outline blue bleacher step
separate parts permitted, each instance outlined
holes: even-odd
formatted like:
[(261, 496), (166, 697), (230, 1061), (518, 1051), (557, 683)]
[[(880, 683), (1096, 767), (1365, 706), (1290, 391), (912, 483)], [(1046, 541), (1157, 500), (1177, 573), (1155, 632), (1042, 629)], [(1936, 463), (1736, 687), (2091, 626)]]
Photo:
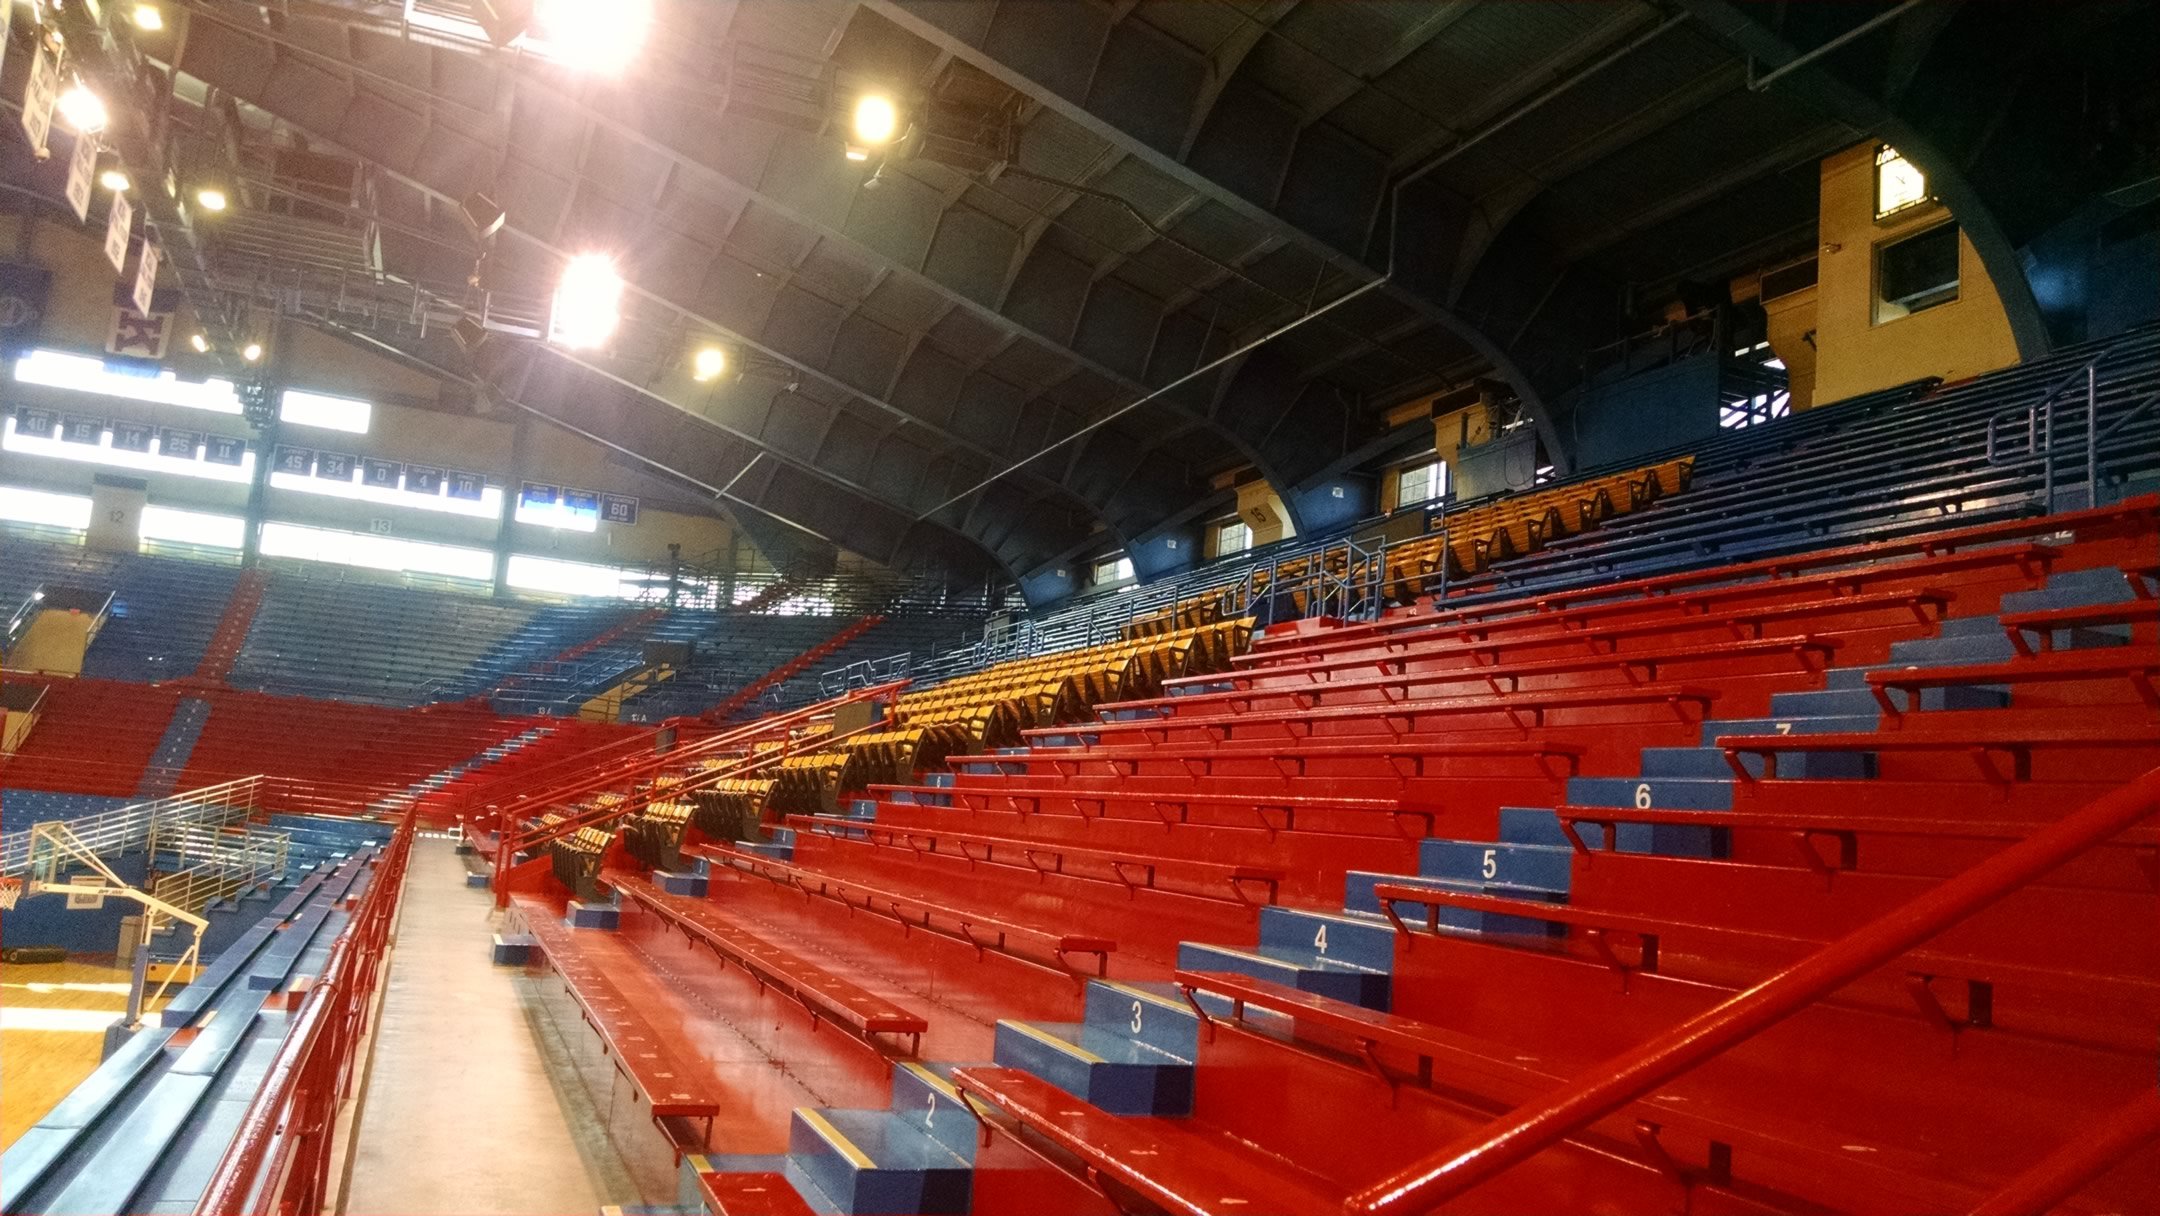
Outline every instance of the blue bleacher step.
[[(1389, 975), (1322, 957), (1312, 948), (1264, 947), (1245, 949), (1188, 941), (1180, 943), (1176, 963), (1180, 969), (1225, 971), (1280, 983), (1288, 987), (1387, 1012), (1391, 999)], [(1392, 932), (1383, 922), (1379, 928)]]
[[(1381, 884), (1550, 903), (1565, 903), (1564, 896), (1556, 892), (1452, 878), (1357, 871), (1346, 873), (1346, 908), (1354, 914), (1383, 916), (1374, 889)], [(1436, 908), (1435, 924), (1443, 931), (1524, 939), (1549, 939), (1564, 935), (1565, 927), (1554, 922), (1443, 905)], [(1399, 904), (1397, 910), (1407, 923), (1421, 925), (1428, 915), (1423, 909)], [(1392, 925), (1377, 921), (1392, 932)]]
[(891, 1090), (891, 1108), (895, 1113), (964, 1162), (973, 1163), (979, 1143), (979, 1126), (951, 1081), (951, 1072), (957, 1065), (939, 1062), (901, 1061), (894, 1065)]
[(1491, 842), (1427, 838), (1420, 843), (1420, 876), (1492, 885), (1502, 885), (1526, 891), (1547, 892), (1564, 896), (1569, 889), (1574, 850), (1569, 846)]
[(1566, 802), (1575, 806), (1653, 809), (1730, 811), (1733, 804), (1733, 779), (1729, 774), (1724, 778), (1619, 777), (1575, 777), (1568, 780)]
[(793, 858), (794, 846), (792, 842), (787, 843), (744, 841), (736, 841), (730, 846), (738, 851), (782, 862), (791, 862)]
[(1237, 683), (1231, 680), (1218, 680), (1173, 687), (1166, 689), (1168, 695), (1172, 697), (1206, 695), (1236, 691)]
[[(1024, 763), (1000, 760), (993, 756), (972, 756), (968, 757), (955, 757), (950, 760), (950, 765), (956, 772), (972, 775), (1023, 775), (1027, 769)], [(1046, 742), (1043, 746), (1052, 746)]]
[[(1618, 831), (1617, 850), (1624, 852), (1683, 857), (1720, 858), (1726, 855), (1727, 834), (1723, 829), (1672, 824), (1621, 824)], [(1504, 842), (1572, 847), (1561, 828), (1558, 814), (1552, 809), (1508, 807), (1500, 809), (1499, 839)], [(1605, 846), (1604, 830), (1598, 824), (1582, 823), (1577, 828), (1587, 848), (1601, 848)]]
[(1867, 714), (1814, 716), (1806, 715), (1752, 719), (1713, 720), (1703, 723), (1701, 739), (1704, 746), (1713, 746), (1717, 737), (1729, 735), (1760, 735), (1868, 732), (1876, 730), (1880, 724), (1879, 707), (1872, 707)]
[(849, 800), (845, 811), (850, 817), (869, 819), (875, 818), (878, 803), (876, 799), (870, 798), (857, 798)]
[(1090, 980), (1085, 993), (1085, 1024), (1124, 1036), (1176, 1058), (1191, 1060), (1198, 1056), (1200, 1033), (1200, 1020), (1177, 986), (1169, 983)]
[[(1647, 748), (1643, 750), (1641, 775), (1647, 777), (1674, 777), (1731, 780), (1734, 776), (1722, 750), (1714, 746), (1692, 748)], [(1779, 776), (1786, 779), (1872, 779), (1876, 773), (1871, 757), (1858, 753), (1830, 752), (1787, 753), (1779, 758)], [(1761, 755), (1742, 754), (1739, 759), (1753, 777), (1761, 777), (1765, 766)], [(1873, 729), (1872, 721), (1863, 729)]]
[(1099, 719), (1108, 722), (1118, 722), (1159, 718), (1167, 715), (1166, 707), (1145, 705), (1131, 706), (1108, 705), (1098, 708)]
[(2043, 589), (2005, 594), (1998, 609), (2004, 614), (2115, 603), (2132, 598), (2132, 589), (2119, 567), (2100, 567), (2091, 569), (2062, 572), (2052, 575)]
[(1193, 1059), (1165, 1052), (1122, 1032), (1087, 1023), (1035, 1022), (1000, 1019), (995, 1032), (994, 1060), (997, 1065), (1024, 1070), (1110, 1113), (1134, 1115), (1189, 1115), (1193, 1088)]
[(940, 788), (953, 788), (955, 784), (954, 775), (949, 772), (931, 772), (923, 775), (921, 784), (928, 786)]
[(614, 930), (618, 928), (620, 913), (618, 907), (607, 904), (590, 904), (576, 900), (570, 900), (564, 922), (574, 928), (584, 928)]
[(2017, 656), (2015, 645), (1999, 627), (1990, 634), (1970, 636), (1948, 636), (1914, 639), (1893, 643), (1889, 657), (1891, 666), (1956, 666), (2007, 662)]
[(970, 1210), (972, 1167), (891, 1110), (796, 1110), (791, 1121), (786, 1173), (792, 1180), (804, 1178), (848, 1216), (883, 1214), (963, 1214)]
[(651, 876), (654, 884), (667, 894), (700, 898), (705, 897), (708, 891), (708, 880), (705, 875), (697, 873), (654, 870)]
[[(946, 793), (939, 793), (920, 790), (901, 789), (892, 791), (886, 795), (888, 801), (897, 804), (907, 804), (946, 807), (953, 806), (953, 795)], [(872, 799), (856, 800), (869, 803), (874, 814), (875, 803)]]
[(531, 934), (517, 933), (497, 933), (492, 936), (491, 963), (498, 965), (522, 965), (530, 960), (532, 952), (537, 946), (537, 941)]

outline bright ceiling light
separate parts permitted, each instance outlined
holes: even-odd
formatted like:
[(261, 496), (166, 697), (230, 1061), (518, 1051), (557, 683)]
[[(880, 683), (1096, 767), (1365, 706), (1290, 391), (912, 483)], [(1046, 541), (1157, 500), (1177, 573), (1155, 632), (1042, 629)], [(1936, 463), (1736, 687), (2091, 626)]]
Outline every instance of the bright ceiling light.
[(244, 360), (249, 363), (256, 363), (262, 358), (264, 350), (260, 342), (249, 342), (243, 348), (241, 353)]
[(125, 172), (117, 168), (111, 168), (103, 171), (100, 175), (99, 182), (107, 189), (114, 192), (126, 192), (130, 187), (131, 183)]
[(709, 382), (715, 380), (724, 372), (726, 365), (725, 351), (716, 346), (707, 346), (698, 350), (693, 358), (693, 378), (700, 382)]
[(132, 19), (135, 26), (141, 30), (154, 32), (164, 29), (164, 21), (161, 10), (154, 4), (140, 3), (134, 6)]
[(853, 111), (852, 126), (854, 143), (875, 146), (890, 142), (899, 131), (899, 112), (890, 98), (880, 94), (865, 94), (857, 102)]
[(612, 334), (620, 320), (624, 284), (611, 258), (602, 254), (585, 254), (570, 259), (554, 296), (549, 325), (549, 341), (570, 349), (588, 349), (602, 345)]
[(102, 130), (107, 124), (109, 116), (105, 104), (100, 97), (78, 79), (61, 92), (56, 103), (57, 112), (65, 126), (79, 134), (91, 134)]
[(653, 0), (535, 0), (532, 27), (525, 42), (532, 49), (573, 69), (614, 76), (624, 70), (646, 41), (653, 17)]
[(199, 353), (207, 353), (210, 348), (209, 342), (204, 334), (198, 332), (191, 335), (189, 341), (193, 349)]
[(222, 212), (229, 206), (229, 198), (222, 188), (213, 186), (204, 186), (197, 191), (196, 200), (202, 208), (211, 212)]

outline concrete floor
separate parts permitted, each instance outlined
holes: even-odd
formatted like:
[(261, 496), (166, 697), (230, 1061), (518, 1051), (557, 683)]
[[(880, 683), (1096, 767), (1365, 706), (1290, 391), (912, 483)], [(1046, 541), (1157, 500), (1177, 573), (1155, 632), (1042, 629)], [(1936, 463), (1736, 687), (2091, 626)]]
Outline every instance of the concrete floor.
[(494, 907), (489, 892), (464, 887), (465, 868), (448, 840), (423, 838), (414, 843), (376, 1043), (364, 1093), (343, 1211), (364, 1216), (417, 1216), (434, 1213), (558, 1216), (642, 1201), (570, 1063), (560, 1060), (556, 1036), (534, 1033), (538, 1012), (521, 994), (517, 970), (492, 966), (487, 949)]

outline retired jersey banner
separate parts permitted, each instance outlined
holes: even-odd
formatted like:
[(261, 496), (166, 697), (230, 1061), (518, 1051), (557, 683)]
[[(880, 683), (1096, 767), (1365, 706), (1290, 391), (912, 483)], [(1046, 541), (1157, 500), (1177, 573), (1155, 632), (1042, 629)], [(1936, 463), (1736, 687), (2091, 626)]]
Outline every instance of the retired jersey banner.
[(444, 479), (444, 471), (437, 467), (413, 464), (407, 464), (405, 471), (405, 491), (434, 496), (440, 496)]
[(319, 450), (316, 455), (315, 474), (318, 478), (349, 483), (353, 480), (353, 475), (358, 458), (351, 454)]
[(112, 424), (112, 448), (116, 450), (143, 453), (150, 452), (154, 428), (148, 424), (115, 420)]
[(47, 142), (59, 91), (59, 75), (57, 65), (49, 51), (40, 46), (34, 61), (25, 92), (21, 123), (34, 155), (42, 161), (48, 155)]
[(104, 418), (94, 416), (70, 414), (64, 416), (61, 424), (60, 437), (63, 442), (91, 445), (99, 444), (104, 428)]
[(39, 409), (23, 409), (16, 414), (16, 431), (21, 436), (48, 439), (53, 436), (57, 422), (57, 416), (51, 411)]
[(147, 315), (154, 312), (155, 288), (161, 259), (158, 247), (145, 239), (141, 253), (132, 298), (137, 312)]
[(602, 495), (601, 519), (613, 525), (634, 526), (638, 520), (640, 502), (636, 497), (610, 494)]
[(462, 470), (450, 470), (446, 476), (447, 496), (451, 498), (469, 501), (480, 501), (484, 498), (485, 476), (479, 473)]
[(237, 438), (212, 434), (205, 437), (204, 446), (204, 459), (210, 463), (232, 466), (243, 465), (246, 448), (246, 440)]
[(87, 222), (89, 208), (93, 195), (98, 142), (94, 135), (86, 133), (77, 135), (63, 194), (80, 222)]
[(104, 246), (104, 252), (117, 273), (124, 272), (127, 256), (132, 234), (132, 219), (133, 207), (125, 195), (115, 192), (111, 200)]
[(363, 473), (363, 484), (369, 487), (381, 489), (397, 489), (403, 469), (401, 463), (373, 458), (367, 458), (362, 461)]
[(197, 432), (176, 428), (161, 428), (160, 433), (160, 454), (168, 457), (191, 460), (196, 459), (200, 438)]
[(273, 454), (273, 471), (302, 476), (308, 473), (313, 460), (313, 453), (311, 449), (292, 445), (276, 445)]

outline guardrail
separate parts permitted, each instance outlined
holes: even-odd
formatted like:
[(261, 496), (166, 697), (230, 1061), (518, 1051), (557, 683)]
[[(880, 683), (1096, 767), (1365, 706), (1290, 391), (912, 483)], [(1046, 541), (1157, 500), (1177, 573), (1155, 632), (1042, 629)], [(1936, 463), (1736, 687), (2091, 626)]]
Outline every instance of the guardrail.
[[(1805, 1008), (2160, 810), (2160, 768), (2156, 768), (1740, 993), (1602, 1065), (1567, 1086), (1522, 1105), (1504, 1117), (1348, 1197), (1344, 1210), (1357, 1216), (1403, 1216), (1430, 1211), (1532, 1157)], [(1417, 891), (1383, 887), (1380, 895), (1414, 902)]]
[(409, 811), (393, 834), (348, 925), (336, 940), (321, 974), (305, 998), (258, 1091), (246, 1109), (233, 1142), (211, 1176), (194, 1210), (200, 1216), (264, 1212), (317, 1212), (323, 1210), (338, 1114), (353, 1086), (353, 1061), (386, 960), (385, 949), (395, 915), (415, 828), (415, 817)]
[[(396, 792), (386, 787), (315, 782), (298, 779), (255, 775), (66, 821), (78, 840), (101, 857), (154, 848), (177, 833), (220, 830), (258, 822), (273, 813), (363, 816), (371, 803)], [(32, 862), (32, 828), (0, 836), (0, 876), (15, 876), (28, 870)]]

